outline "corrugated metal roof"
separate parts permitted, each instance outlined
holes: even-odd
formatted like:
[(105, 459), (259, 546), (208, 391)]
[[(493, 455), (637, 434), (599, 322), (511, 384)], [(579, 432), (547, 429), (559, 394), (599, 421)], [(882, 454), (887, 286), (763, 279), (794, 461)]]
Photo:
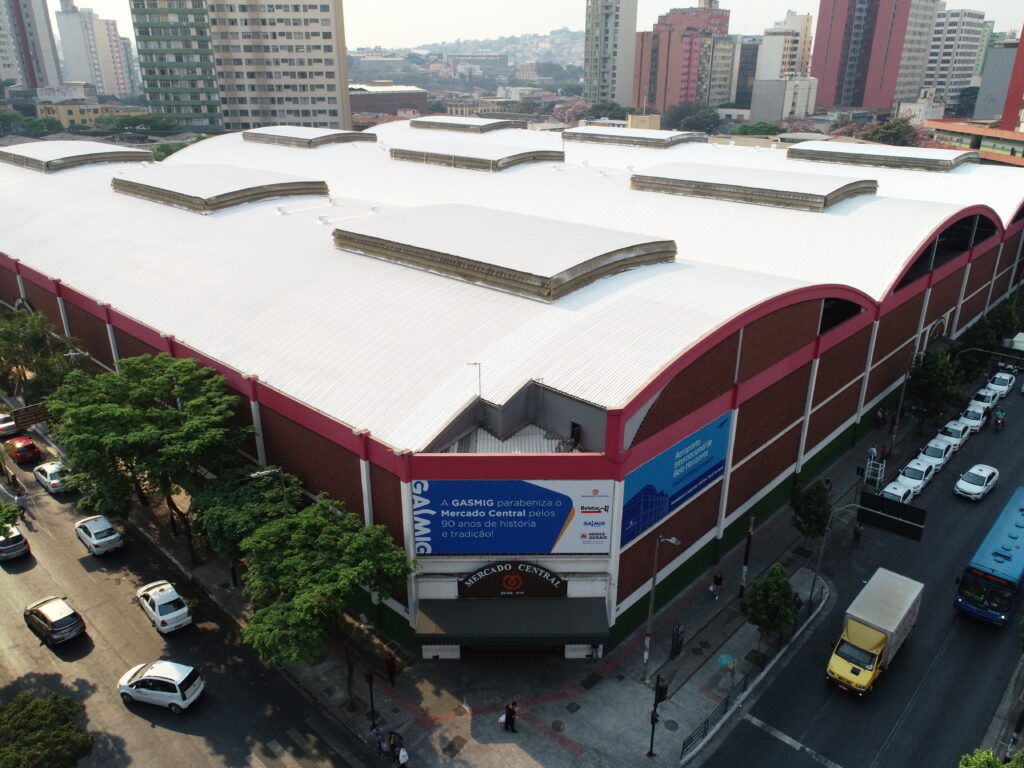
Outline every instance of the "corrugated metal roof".
[[(628, 187), (631, 172), (675, 159), (768, 168), (785, 154), (744, 149), (693, 144), (654, 150), (574, 143), (575, 162), (535, 164), (490, 174), (390, 161), (375, 143), (332, 144), (313, 151), (246, 142), (236, 133), (191, 145), (164, 161), (170, 170), (212, 164), (328, 180), (332, 197), (250, 203), (204, 217), (114, 193), (109, 180), (131, 165), (86, 166), (52, 176), (0, 165), (0, 209), (5, 211), (0, 250), (227, 364), (398, 448), (421, 449), (477, 396), (477, 361), (484, 399), (501, 404), (531, 380), (602, 407), (619, 407), (686, 350), (731, 319), (766, 300), (814, 283), (846, 285), (880, 300), (912, 254), (942, 222), (968, 204), (995, 203), (1006, 210), (1009, 194), (991, 181), (1018, 170), (970, 166), (941, 175), (871, 168), (887, 186), (904, 194), (845, 200), (821, 214), (633, 191)], [(678, 259), (606, 277), (548, 304), (336, 249), (331, 235), (338, 223), (434, 203), (477, 206), (677, 241)], [(503, 251), (507, 234), (496, 224), (465, 240), (486, 260)], [(463, 134), (466, 145), (535, 143), (537, 134), (503, 129), (496, 134)], [(403, 143), (413, 129), (399, 121), (376, 129), (384, 145)], [(926, 180), (917, 199), (908, 199), (911, 185), (895, 180), (899, 173)], [(849, 176), (849, 167), (799, 163), (834, 175)], [(943, 183), (958, 176), (967, 179), (971, 194)], [(454, 222), (443, 238), (465, 237)], [(534, 248), (520, 233), (520, 248)]]

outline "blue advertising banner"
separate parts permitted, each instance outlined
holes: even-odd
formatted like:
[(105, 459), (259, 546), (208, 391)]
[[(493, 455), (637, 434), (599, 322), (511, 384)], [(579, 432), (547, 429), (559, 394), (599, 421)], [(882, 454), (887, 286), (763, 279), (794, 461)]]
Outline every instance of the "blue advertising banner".
[(626, 475), (624, 485), (624, 497), (620, 546), (625, 546), (682, 505), (690, 498), (719, 478), (723, 473), (731, 428), (732, 410), (725, 414)]
[(610, 551), (612, 481), (564, 481), (416, 480), (412, 482), (415, 549), (416, 555), (439, 554), (606, 554)]

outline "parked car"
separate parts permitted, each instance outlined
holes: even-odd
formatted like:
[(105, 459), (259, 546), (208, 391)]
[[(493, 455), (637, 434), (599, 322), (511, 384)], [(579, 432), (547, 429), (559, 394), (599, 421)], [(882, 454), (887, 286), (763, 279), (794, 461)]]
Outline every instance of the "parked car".
[(922, 462), (932, 464), (937, 472), (941, 470), (948, 462), (952, 456), (954, 451), (952, 444), (946, 441), (935, 439), (925, 445), (920, 451), (917, 459)]
[(10, 437), (16, 435), (19, 430), (13, 418), (10, 414), (0, 415), (0, 437)]
[(162, 633), (168, 633), (186, 626), (192, 623), (192, 615), (189, 607), (181, 598), (172, 584), (165, 580), (159, 580), (141, 587), (136, 593), (139, 604), (157, 630)]
[(962, 475), (955, 485), (954, 492), (959, 495), (975, 500), (981, 500), (994, 486), (999, 477), (999, 472), (996, 468), (978, 463)]
[(933, 465), (922, 462), (916, 459), (912, 459), (901, 471), (894, 481), (907, 487), (912, 491), (914, 496), (920, 494), (934, 475), (935, 469)]
[(24, 537), (17, 525), (10, 525), (7, 529), (6, 533), (0, 532), (0, 561), (10, 560), (30, 553), (30, 547), (28, 542)]
[(24, 611), (24, 619), (29, 628), (49, 647), (69, 640), (86, 632), (85, 623), (81, 616), (62, 597), (49, 596), (27, 606)]
[(878, 494), (883, 498), (908, 504), (912, 501), (914, 494), (910, 488), (897, 482), (891, 482)]
[(57, 461), (55, 462), (47, 462), (36, 467), (33, 471), (36, 481), (52, 495), (65, 491), (65, 479), (67, 475), (63, 462)]
[(952, 445), (954, 452), (959, 451), (972, 433), (969, 426), (958, 420), (948, 421), (938, 432), (933, 440), (936, 440), (948, 442)]
[(75, 533), (92, 555), (99, 556), (123, 547), (123, 538), (121, 534), (110, 522), (105, 516), (93, 516), (78, 520), (75, 525)]
[(1001, 398), (1006, 396), (1014, 386), (1016, 377), (1012, 374), (1007, 372), (996, 372), (990, 379), (985, 387), (998, 393)]
[(1002, 396), (996, 391), (987, 387), (983, 387), (973, 395), (968, 407), (978, 406), (984, 408), (992, 408), (1000, 398)]
[(193, 704), (204, 690), (204, 681), (198, 670), (193, 667), (164, 660), (159, 660), (146, 664), (140, 664), (133, 667), (119, 679), (118, 690), (123, 702), (127, 704), (138, 701), (166, 707), (174, 714), (178, 714)]
[(23, 436), (19, 436), (4, 441), (4, 446), (8, 453), (16, 463), (21, 464), (27, 463), (38, 460), (41, 454), (37, 445), (29, 438)]
[(959, 421), (969, 427), (971, 433), (976, 433), (982, 429), (988, 421), (990, 413), (988, 407), (980, 406), (972, 402), (960, 415)]

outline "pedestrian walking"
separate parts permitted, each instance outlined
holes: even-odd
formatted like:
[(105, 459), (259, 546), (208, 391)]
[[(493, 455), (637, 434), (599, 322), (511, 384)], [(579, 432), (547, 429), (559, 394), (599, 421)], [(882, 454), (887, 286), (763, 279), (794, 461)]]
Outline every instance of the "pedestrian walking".
[(388, 741), (386, 733), (382, 726), (378, 725), (372, 731), (374, 739), (376, 743), (378, 757), (384, 757), (388, 752)]
[(864, 529), (863, 523), (858, 520), (855, 524), (853, 528), (853, 546), (859, 546)]
[(392, 761), (397, 762), (400, 751), (403, 749), (403, 740), (400, 734), (394, 731), (390, 731), (388, 734), (388, 746)]
[(384, 662), (390, 687), (395, 687), (395, 681), (398, 665), (396, 656), (392, 653), (389, 652), (386, 656)]
[(19, 493), (15, 495), (14, 500), (15, 505), (19, 508), (19, 515), (20, 519), (25, 520), (27, 510), (25, 504), (25, 496)]
[(718, 600), (724, 584), (724, 578), (721, 572), (719, 571), (714, 574), (712, 586), (712, 590), (715, 600)]
[(875, 445), (871, 445), (868, 450), (868, 457), (869, 461), (876, 461), (879, 455), (877, 447)]
[(832, 482), (830, 478), (825, 478), (823, 482), (826, 489), (827, 493), (831, 493), (833, 486)]
[(506, 731), (517, 732), (517, 730), (515, 726), (518, 712), (518, 706), (516, 701), (512, 701), (510, 704), (506, 705), (505, 710), (504, 728)]

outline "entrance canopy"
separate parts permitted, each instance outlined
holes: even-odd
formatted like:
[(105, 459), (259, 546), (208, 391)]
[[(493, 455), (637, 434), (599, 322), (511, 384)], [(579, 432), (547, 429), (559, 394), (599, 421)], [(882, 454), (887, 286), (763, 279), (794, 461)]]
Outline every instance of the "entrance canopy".
[(455, 600), (420, 600), (416, 629), (417, 640), (422, 644), (479, 645), (539, 645), (600, 644), (606, 642), (609, 632), (605, 599), (601, 598), (568, 598), (564, 599), (487, 599)]

